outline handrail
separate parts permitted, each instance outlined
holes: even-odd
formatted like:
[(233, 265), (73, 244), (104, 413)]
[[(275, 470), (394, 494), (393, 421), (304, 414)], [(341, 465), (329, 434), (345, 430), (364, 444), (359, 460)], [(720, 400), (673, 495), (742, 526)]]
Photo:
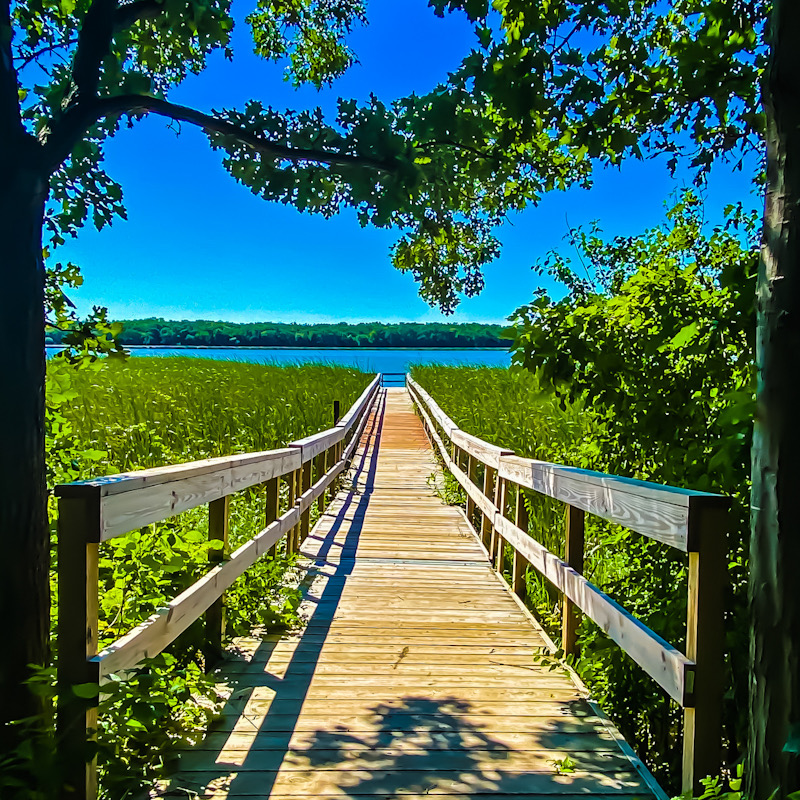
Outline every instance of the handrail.
[[(348, 468), (381, 384), (378, 374), (335, 427), (304, 438), (277, 450), (204, 460), (60, 485), (54, 489), (59, 501), (58, 572), (59, 580), (58, 668), (59, 702), (57, 723), (63, 763), (68, 765), (67, 785), (74, 800), (91, 800), (97, 796), (96, 761), (86, 759), (87, 749), (97, 730), (96, 692), (81, 692), (95, 697), (82, 701), (70, 688), (88, 684), (100, 687), (111, 674), (132, 668), (146, 658), (155, 656), (205, 612), (206, 618), (207, 653), (212, 657), (221, 650), (222, 622), (222, 596), (225, 590), (262, 555), (275, 552), (278, 541), (287, 536), (286, 553), (295, 553), (310, 529), (310, 508), (316, 500), (322, 510), (329, 490), (338, 476)], [(217, 562), (204, 576), (150, 617), (98, 653), (98, 543), (205, 504), (209, 505), (209, 538), (222, 540), (223, 548), (210, 551), (210, 560)], [(267, 526), (227, 557), (229, 495), (259, 484), (267, 486)], [(286, 479), (289, 490), (289, 508), (279, 514), (279, 480)]]
[[(467, 514), (471, 522), (476, 509), (481, 517), (480, 534), (493, 564), (502, 575), (504, 564), (504, 543), (513, 548), (512, 589), (524, 598), (524, 572), (531, 565), (564, 595), (563, 652), (576, 654), (577, 608), (592, 619), (684, 708), (683, 791), (694, 788), (701, 776), (717, 774), (720, 756), (722, 683), (720, 679), (723, 658), (722, 595), (728, 498), (716, 495), (524, 458), (460, 430), (418, 383), (409, 376), (406, 383), (427, 433), (444, 463), (467, 493)], [(583, 532), (585, 511), (689, 553), (689, 595), (686, 656), (655, 633), (581, 575), (583, 567)], [(527, 512), (522, 498), (527, 490), (565, 502), (567, 511), (566, 560), (560, 559), (528, 534)], [(508, 519), (509, 485), (517, 486), (516, 521)], [(483, 488), (477, 482), (479, 465), (483, 466)], [(466, 472), (461, 466), (466, 457)]]

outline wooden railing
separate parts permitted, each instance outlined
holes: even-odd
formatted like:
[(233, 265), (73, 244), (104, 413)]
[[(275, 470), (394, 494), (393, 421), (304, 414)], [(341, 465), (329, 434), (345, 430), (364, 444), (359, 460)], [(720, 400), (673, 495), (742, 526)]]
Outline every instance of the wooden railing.
[[(97, 796), (96, 761), (91, 757), (97, 724), (97, 693), (109, 676), (134, 667), (144, 659), (155, 656), (205, 612), (209, 656), (221, 651), (224, 591), (261, 556), (275, 551), (278, 542), (286, 535), (286, 554), (294, 554), (309, 531), (311, 505), (316, 501), (322, 511), (335, 481), (351, 461), (381, 381), (377, 375), (352, 407), (333, 428), (295, 442), (277, 450), (218, 458), (116, 475), (55, 487), (59, 499), (58, 546), (59, 613), (58, 632), (58, 738), (70, 799), (83, 800)], [(209, 551), (218, 562), (208, 573), (148, 619), (98, 653), (98, 544), (204, 504), (209, 506), (208, 538), (222, 540), (223, 548)], [(256, 485), (266, 485), (266, 527), (228, 556), (227, 552), (229, 495)], [(280, 479), (288, 483), (288, 509), (280, 514)], [(77, 694), (71, 687), (82, 686)]]
[[(430, 439), (445, 464), (467, 494), (467, 515), (472, 522), (476, 509), (480, 514), (480, 536), (497, 571), (504, 572), (504, 543), (512, 547), (511, 584), (514, 592), (525, 597), (525, 570), (530, 566), (543, 575), (563, 594), (562, 650), (567, 654), (576, 654), (577, 609), (592, 619), (684, 709), (683, 791), (697, 788), (700, 777), (718, 774), (721, 744), (721, 707), (723, 687), (723, 587), (725, 576), (725, 544), (728, 498), (524, 458), (461, 431), (425, 391), (409, 376), (407, 385)], [(584, 517), (586, 511), (688, 553), (688, 602), (686, 655), (667, 642), (583, 577)], [(565, 561), (557, 557), (529, 535), (524, 493), (531, 491), (566, 503)], [(513, 511), (509, 508), (512, 485), (517, 487)]]

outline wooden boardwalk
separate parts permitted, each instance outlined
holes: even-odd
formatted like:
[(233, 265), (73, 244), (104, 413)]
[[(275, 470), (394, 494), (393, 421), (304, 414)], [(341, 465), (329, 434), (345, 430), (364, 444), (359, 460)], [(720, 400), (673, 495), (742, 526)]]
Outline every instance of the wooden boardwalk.
[(402, 798), (412, 800), (445, 794), (449, 800), (490, 796), (495, 800), (598, 795), (645, 798), (664, 797), (619, 735), (567, 674), (535, 664), (532, 655), (547, 644), (531, 618), (488, 564), (487, 555), (460, 509), (442, 504), (428, 482), (438, 468), (405, 389), (383, 389), (365, 431), (346, 485), (301, 547), (309, 569), (303, 609), (309, 623), (299, 634), (239, 641), (239, 655), (223, 671), (233, 690), (221, 722), (200, 747), (185, 754), (168, 794), (176, 798), (184, 786), (205, 798)]

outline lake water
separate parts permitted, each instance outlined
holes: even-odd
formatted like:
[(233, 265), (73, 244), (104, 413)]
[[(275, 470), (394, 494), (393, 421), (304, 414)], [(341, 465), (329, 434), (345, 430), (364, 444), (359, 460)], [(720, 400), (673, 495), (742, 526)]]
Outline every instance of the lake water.
[[(324, 362), (356, 367), (369, 372), (407, 372), (411, 364), (471, 365), (499, 367), (509, 367), (511, 360), (509, 351), (501, 349), (447, 349), (361, 348), (323, 349), (301, 348), (200, 348), (130, 347), (130, 353), (136, 357), (153, 357), (180, 356), (261, 363), (300, 364), (311, 362)], [(56, 352), (59, 348), (48, 348), (49, 353)]]

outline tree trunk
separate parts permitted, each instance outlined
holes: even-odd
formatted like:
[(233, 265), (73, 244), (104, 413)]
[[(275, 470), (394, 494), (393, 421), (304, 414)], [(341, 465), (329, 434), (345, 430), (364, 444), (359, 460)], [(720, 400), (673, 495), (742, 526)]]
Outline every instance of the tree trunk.
[(800, 26), (800, 4), (795, 0), (776, 0), (771, 21), (771, 56), (764, 87), (764, 102), (767, 118), (767, 182), (762, 253), (757, 292), (758, 334), (757, 345), (758, 403), (753, 452), (752, 527), (750, 564), (751, 650), (750, 723), (747, 775), (750, 795), (757, 800), (765, 800), (777, 789), (781, 798), (800, 787), (800, 759), (796, 753), (800, 722), (800, 473), (800, 221), (800, 48), (796, 42)]
[(0, 341), (2, 345), (0, 396), (0, 605), (4, 626), (0, 660), (0, 753), (5, 754), (16, 744), (18, 729), (4, 723), (36, 715), (42, 708), (40, 700), (21, 685), (30, 675), (29, 665), (47, 663), (49, 624), (49, 533), (47, 520), (44, 427), (44, 274), (41, 247), (43, 213), (48, 181), (36, 167), (35, 142), (25, 135), (20, 143), (4, 143), (0, 152), (0, 263), (3, 267), (0, 288)]

